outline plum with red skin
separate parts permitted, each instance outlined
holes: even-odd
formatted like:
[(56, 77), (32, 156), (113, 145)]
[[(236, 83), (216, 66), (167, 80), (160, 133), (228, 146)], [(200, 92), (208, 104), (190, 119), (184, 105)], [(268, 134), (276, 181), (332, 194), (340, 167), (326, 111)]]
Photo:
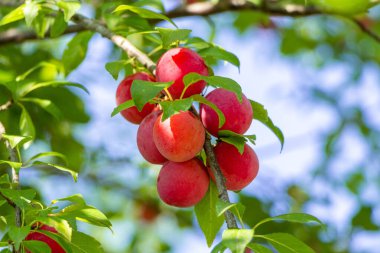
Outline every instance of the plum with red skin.
[(252, 122), (253, 112), (251, 105), (249, 101), (243, 93), (242, 98), (242, 102), (239, 101), (235, 93), (222, 88), (217, 88), (208, 94), (205, 98), (216, 105), (223, 113), (225, 117), (225, 122), (221, 128), (219, 128), (219, 118), (215, 111), (208, 106), (201, 103), (200, 110), (200, 116), (204, 126), (213, 136), (218, 136), (218, 131), (223, 130), (228, 130), (240, 134), (244, 134), (249, 128)]
[[(54, 240), (46, 235), (39, 232), (37, 231), (42, 230), (54, 233), (58, 233), (58, 231), (53, 227), (51, 227), (47, 225), (43, 225), (37, 229), (32, 231), (26, 236), (25, 241), (33, 240), (38, 241), (44, 242), (45, 243), (50, 247), (51, 251), (51, 253), (66, 253), (64, 249), (59, 245), (59, 243)], [(26, 253), (31, 253), (30, 251), (26, 250)]]
[(197, 155), (202, 150), (205, 139), (205, 130), (200, 120), (192, 113), (188, 111), (183, 111), (173, 115), (164, 121), (162, 123), (162, 115), (159, 116), (156, 121), (153, 128), (153, 139), (159, 152), (166, 158), (171, 161), (178, 162), (183, 162), (191, 159)]
[[(131, 87), (134, 80), (139, 80), (155, 82), (155, 78), (147, 73), (139, 72), (134, 74), (127, 76), (119, 85), (116, 92), (116, 104), (119, 105), (127, 101), (132, 99), (131, 92)], [(125, 119), (134, 124), (140, 124), (143, 119), (152, 112), (155, 107), (156, 106), (152, 104), (148, 103), (144, 105), (141, 111), (138, 111), (136, 106), (131, 107), (120, 112)]]
[[(257, 156), (253, 149), (246, 144), (244, 146), (244, 151), (241, 155), (237, 148), (230, 144), (223, 142), (219, 142), (214, 148), (215, 157), (220, 167), (222, 173), (226, 180), (226, 186), (227, 190), (237, 191), (241, 190), (248, 185), (254, 180), (258, 173), (259, 167), (259, 161)], [(215, 180), (214, 175), (209, 168), (209, 172), (212, 179)]]
[[(166, 82), (175, 81), (168, 89), (170, 94), (173, 99), (179, 99), (184, 89), (183, 77), (187, 74), (193, 72), (197, 73), (201, 75), (208, 76), (209, 74), (208, 69), (202, 57), (195, 52), (190, 49), (186, 48), (173, 48), (164, 53), (158, 61), (156, 71), (157, 82)], [(186, 90), (183, 97), (184, 98), (188, 97), (195, 94), (200, 94), (206, 86), (206, 82), (202, 80), (197, 82), (190, 85)]]
[(158, 176), (157, 183), (157, 190), (160, 197), (166, 204), (178, 207), (188, 207), (196, 205), (203, 198), (207, 191), (209, 186), (209, 176), (203, 163), (195, 157), (193, 159), (180, 163), (169, 161), (163, 165)]
[(140, 152), (144, 159), (153, 164), (162, 164), (167, 161), (167, 160), (158, 150), (156, 145), (153, 140), (153, 128), (156, 121), (162, 112), (158, 110), (151, 112), (147, 117), (144, 118), (139, 127), (137, 133), (137, 145)]

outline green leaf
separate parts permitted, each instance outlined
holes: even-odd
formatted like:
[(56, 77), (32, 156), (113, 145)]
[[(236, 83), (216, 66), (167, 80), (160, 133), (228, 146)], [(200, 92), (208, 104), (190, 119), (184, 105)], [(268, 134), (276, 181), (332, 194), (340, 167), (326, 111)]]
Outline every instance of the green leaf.
[(0, 160), (0, 164), (7, 164), (11, 167), (17, 170), (18, 170), (22, 167), (22, 163), (18, 162), (14, 162), (5, 160)]
[[(62, 235), (48, 231), (44, 230), (37, 230), (37, 232), (45, 235), (49, 237), (55, 241), (63, 248), (65, 253), (74, 253), (73, 249), (72, 248), (72, 244), (65, 238)], [(78, 253), (81, 251), (77, 251)]]
[(240, 69), (240, 62), (238, 57), (232, 53), (220, 47), (216, 46), (212, 46), (212, 47), (207, 48), (200, 51), (199, 52), (200, 55), (205, 58), (210, 57), (219, 60), (221, 60), (229, 62), (235, 66), (239, 69)]
[(59, 217), (56, 217), (51, 215), (49, 216), (44, 217), (38, 216), (40, 217), (35, 217), (35, 221), (44, 224), (48, 225), (55, 228), (61, 236), (62, 236), (68, 240), (71, 240), (72, 236), (73, 229), (70, 225), (68, 221)]
[(318, 223), (318, 224), (323, 226), (324, 224), (317, 218), (311, 215), (303, 213), (292, 213), (288, 214), (285, 214), (273, 217), (268, 218), (261, 221), (254, 226), (254, 229), (267, 222), (274, 221), (285, 221), (299, 223), (308, 223), (313, 222)]
[(8, 174), (4, 174), (0, 176), (0, 185), (3, 184), (8, 184), (9, 186), (10, 182), (11, 184), (10, 179)]
[(238, 217), (241, 222), (244, 214), (245, 208), (241, 203), (227, 203), (219, 199), (218, 200), (216, 206), (216, 211), (217, 209), (218, 216), (222, 216), (227, 210), (229, 210)]
[(55, 63), (44, 61), (39, 63), (22, 74), (17, 76), (16, 79), (17, 82), (19, 82), (26, 79), (30, 74), (39, 69), (44, 67), (48, 67), (53, 68), (58, 70), (59, 69), (59, 65)]
[(66, 21), (65, 20), (64, 15), (62, 11), (58, 11), (53, 23), (50, 29), (50, 36), (54, 38), (55, 38), (63, 34), (66, 29), (68, 25)]
[(216, 112), (218, 116), (219, 122), (219, 128), (223, 126), (225, 122), (225, 117), (222, 111), (214, 104), (213, 103), (202, 96), (198, 94), (196, 94), (190, 97), (193, 99), (193, 100), (206, 105), (208, 106)]
[(48, 151), (50, 152), (45, 152), (39, 153), (28, 159), (25, 163), (26, 164), (27, 164), (37, 159), (44, 157), (57, 157), (64, 161), (66, 165), (68, 162), (66, 156), (60, 153), (52, 151)]
[(21, 134), (24, 136), (29, 136), (33, 138), (34, 140), (35, 134), (35, 128), (32, 120), (28, 112), (24, 106), (20, 104), (18, 104), (22, 109), (22, 113), (21, 113), (19, 125)]
[(78, 231), (73, 231), (73, 236), (72, 234), (71, 243), (75, 246), (72, 246), (73, 250), (73, 253), (103, 253), (104, 251), (100, 243), (94, 238)]
[(23, 246), (27, 249), (32, 253), (51, 253), (51, 248), (45, 243), (41, 241), (33, 240), (27, 240), (29, 241), (24, 241), (22, 242)]
[(191, 32), (191, 30), (187, 29), (173, 29), (157, 27), (156, 28), (160, 34), (162, 41), (162, 45), (165, 49), (169, 48), (171, 44), (178, 41), (182, 41), (187, 39)]
[(93, 34), (93, 33), (89, 31), (84, 31), (86, 32), (81, 32), (74, 36), (70, 42), (68, 44), (63, 54), (62, 59), (63, 64), (65, 68), (65, 71), (66, 75), (67, 75), (79, 66), (80, 64), (84, 59), (86, 55), (88, 47), (88, 43), (91, 38)]
[(110, 228), (111, 230), (112, 225), (110, 221), (108, 219), (102, 212), (95, 208), (91, 206), (86, 206), (82, 208), (72, 208), (74, 209), (67, 208), (63, 209), (62, 212), (55, 214), (61, 217), (65, 217), (74, 218), (80, 221), (88, 223), (97, 226)]
[(211, 180), (210, 184), (209, 189), (204, 198), (196, 205), (194, 210), (200, 227), (206, 238), (207, 243), (210, 248), (216, 236), (224, 222), (224, 218), (217, 215), (216, 205), (218, 198), (218, 192), (215, 185)]
[(9, 244), (9, 242), (0, 242), (0, 248), (3, 247), (7, 247)]
[(224, 251), (228, 248), (222, 243), (224, 242), (222, 242), (218, 244), (212, 249), (211, 253), (221, 253), (226, 252)]
[(31, 27), (33, 20), (36, 18), (41, 7), (40, 5), (33, 1), (26, 1), (23, 10), (24, 15), (27, 26)]
[(245, 250), (247, 246), (252, 239), (254, 234), (253, 230), (249, 229), (228, 229), (223, 232), (222, 237), (222, 241), (225, 246), (229, 248), (232, 252), (233, 253), (244, 253)]
[(272, 233), (274, 234), (261, 235), (257, 235), (254, 237), (265, 239), (269, 243), (280, 253), (315, 253), (314, 250), (292, 235), (285, 233)]
[(192, 47), (197, 49), (199, 50), (211, 47), (212, 45), (210, 43), (199, 37), (192, 37), (188, 39), (186, 43), (187, 45), (191, 45)]
[(134, 80), (131, 87), (131, 95), (134, 102), (138, 110), (141, 111), (145, 104), (153, 98), (157, 96), (159, 92), (173, 84), (173, 82), (152, 82), (140, 80)]
[(62, 118), (62, 114), (60, 110), (52, 101), (44, 99), (34, 98), (22, 98), (18, 101), (25, 102), (30, 102), (35, 104), (39, 106), (43, 109), (49, 113), (58, 120)]
[(72, 16), (74, 16), (76, 12), (80, 9), (81, 5), (79, 1), (71, 0), (68, 0), (64, 1), (58, 1), (57, 4), (59, 8), (63, 11), (64, 15), (64, 20), (67, 22), (69, 22)]
[(23, 241), (28, 234), (30, 230), (31, 229), (27, 226), (22, 227), (10, 226), (8, 233), (8, 234), (10, 238), (14, 243), (16, 249), (17, 251), (20, 247), (21, 242)]
[(203, 80), (213, 87), (220, 87), (235, 93), (237, 97), (240, 102), (242, 101), (242, 90), (239, 84), (235, 81), (229, 78), (218, 76), (203, 76), (197, 73), (192, 72), (184, 76), (183, 80), (184, 82), (185, 87), (187, 87), (192, 84), (200, 80)]
[(114, 109), (111, 115), (111, 117), (112, 117), (124, 110), (134, 106), (135, 105), (133, 100), (129, 100), (121, 104), (115, 108)]
[(128, 65), (132, 63), (134, 60), (134, 58), (132, 58), (128, 60), (123, 60), (111, 62), (108, 62), (105, 66), (106, 70), (110, 73), (115, 80), (117, 80), (120, 72), (122, 70)]
[(250, 101), (253, 112), (253, 118), (259, 121), (269, 128), (275, 135), (279, 140), (281, 144), (281, 151), (282, 151), (284, 144), (284, 136), (281, 130), (276, 126), (274, 124), (270, 118), (269, 118), (267, 110), (265, 109), (263, 105), (255, 101), (251, 100)]
[(0, 22), (0, 26), (4, 25), (20, 20), (24, 18), (24, 12), (23, 10), (25, 6), (25, 4), (23, 4), (21, 5), (9, 13), (5, 16), (4, 16)]
[(224, 142), (228, 143), (236, 147), (240, 154), (243, 154), (245, 145), (247, 140), (246, 139), (243, 135), (238, 134), (228, 130), (222, 130), (218, 132), (218, 134), (219, 138)]
[(87, 93), (89, 93), (89, 91), (82, 85), (81, 84), (67, 81), (49, 81), (47, 82), (43, 82), (35, 84), (31, 86), (24, 90), (21, 96), (24, 96), (29, 93), (33, 91), (41, 88), (50, 87), (58, 87), (69, 86), (76, 87), (81, 89)]
[(16, 148), (18, 145), (19, 147), (28, 142), (32, 140), (32, 137), (28, 136), (21, 136), (9, 135), (3, 134), (2, 137), (8, 141), (12, 149)]
[(243, 136), (247, 139), (246, 140), (255, 145), (256, 143), (255, 144), (256, 139), (256, 135), (245, 135)]
[(143, 18), (150, 19), (159, 19), (168, 21), (176, 27), (178, 27), (176, 25), (171, 19), (164, 15), (159, 13), (154, 12), (150, 10), (142, 8), (136, 6), (126, 5), (120, 5), (112, 12), (114, 12), (129, 11), (136, 13), (138, 15)]
[(0, 192), (5, 196), (10, 199), (18, 206), (23, 209), (26, 208), (35, 197), (36, 195), (36, 191), (32, 189), (23, 190), (5, 189), (0, 189)]
[(272, 253), (272, 250), (268, 249), (268, 248), (261, 245), (262, 244), (254, 243), (249, 243), (247, 247), (254, 251), (254, 253)]
[[(0, 207), (5, 204), (8, 202), (5, 200), (0, 200)], [(1, 217), (2, 217), (2, 216), (1, 215)], [(1, 243), (1, 242), (0, 241), (0, 243)], [(1, 247), (1, 246), (0, 245), (0, 247)]]
[(31, 24), (32, 27), (36, 33), (39, 38), (44, 38), (47, 31), (54, 19), (55, 18), (50, 17), (46, 15), (42, 12), (39, 12), (37, 16), (34, 18), (32, 23)]
[(52, 204), (54, 204), (58, 202), (67, 201), (71, 202), (72, 203), (82, 207), (86, 206), (86, 203), (82, 195), (80, 194), (76, 194), (63, 198), (57, 199), (52, 201)]
[(170, 117), (171, 116), (180, 112), (183, 112), (189, 110), (192, 105), (193, 100), (191, 99), (193, 98), (185, 98), (187, 99), (183, 99), (171, 101), (164, 101), (160, 102), (161, 108), (162, 106), (163, 113), (162, 117), (162, 121), (164, 121)]
[(54, 168), (61, 171), (70, 173), (74, 181), (77, 182), (78, 177), (78, 173), (74, 170), (66, 167), (64, 166), (59, 165), (45, 162), (38, 161), (34, 161), (30, 166), (46, 166)]

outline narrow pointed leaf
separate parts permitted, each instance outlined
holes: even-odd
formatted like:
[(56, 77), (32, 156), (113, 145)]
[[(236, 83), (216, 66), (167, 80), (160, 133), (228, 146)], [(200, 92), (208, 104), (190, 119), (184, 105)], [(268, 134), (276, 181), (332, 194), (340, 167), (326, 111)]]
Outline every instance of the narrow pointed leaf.
[(263, 105), (255, 101), (251, 100), (250, 101), (253, 112), (253, 119), (260, 121), (262, 123), (272, 131), (281, 143), (281, 151), (282, 151), (284, 144), (284, 136), (281, 130), (276, 126), (274, 124), (270, 118), (269, 118), (267, 110), (265, 109)]
[(134, 106), (135, 104), (133, 100), (132, 99), (125, 102), (114, 108), (113, 113), (112, 111), (111, 117), (115, 116), (116, 115), (122, 111), (129, 108)]
[(315, 253), (313, 249), (312, 249), (304, 243), (292, 235), (291, 234), (283, 233), (272, 233), (274, 234), (258, 235), (255, 237), (260, 238), (267, 240), (266, 241), (269, 243), (280, 253)]
[(32, 98), (22, 98), (18, 101), (24, 102), (28, 102), (33, 103), (37, 105), (46, 111), (50, 114), (57, 119), (61, 119), (62, 118), (62, 114), (59, 108), (51, 101), (46, 99)]
[(162, 106), (163, 113), (162, 117), (162, 121), (164, 121), (173, 115), (178, 113), (181, 112), (189, 110), (191, 107), (193, 102), (192, 98), (188, 98), (184, 99), (171, 101), (164, 101), (160, 102), (161, 108)]
[(25, 4), (23, 4), (21, 5), (12, 11), (2, 18), (0, 22), (0, 26), (4, 25), (20, 20), (24, 18), (24, 14), (23, 10), (25, 6)]
[(192, 84), (200, 80), (204, 80), (209, 85), (217, 88), (219, 87), (230, 91), (236, 94), (237, 97), (240, 102), (242, 101), (242, 90), (239, 84), (235, 81), (229, 78), (224, 77), (220, 76), (204, 76), (194, 72), (193, 72), (184, 76), (183, 80), (184, 82), (185, 87), (187, 87)]
[(210, 181), (210, 186), (208, 191), (205, 196), (195, 207), (195, 211), (196, 217), (200, 227), (206, 238), (207, 243), (210, 248), (217, 234), (222, 226), (224, 222), (224, 218), (217, 215), (216, 205), (218, 198), (218, 192), (216, 187), (214, 183)]
[(176, 25), (171, 19), (164, 15), (159, 13), (154, 12), (150, 10), (142, 8), (136, 6), (128, 5), (121, 5), (117, 7), (113, 12), (130, 11), (135, 13), (141, 17), (143, 18), (150, 19), (159, 19), (168, 21), (176, 27), (178, 27)]
[(208, 100), (204, 97), (198, 94), (191, 96), (192, 99), (197, 102), (204, 104), (208, 106), (216, 112), (218, 116), (219, 122), (219, 128), (223, 126), (225, 122), (225, 117), (222, 111), (214, 104), (210, 101)]
[(152, 99), (158, 95), (163, 89), (168, 87), (174, 83), (172, 82), (152, 82), (140, 80), (134, 80), (131, 87), (131, 92), (132, 98), (138, 110), (141, 111), (145, 104)]
[(75, 182), (76, 182), (78, 178), (78, 174), (75, 170), (68, 168), (64, 166), (59, 165), (45, 162), (38, 161), (34, 161), (32, 165), (30, 166), (45, 166), (54, 168), (61, 171), (70, 173)]
[(26, 143), (32, 140), (32, 137), (28, 136), (23, 136), (9, 135), (3, 134), (2, 137), (8, 141), (12, 149), (16, 148), (17, 146), (21, 146)]
[(255, 225), (254, 229), (265, 223), (272, 221), (285, 221), (299, 223), (316, 223), (320, 225), (324, 225), (319, 219), (311, 215), (303, 213), (291, 213), (289, 214), (285, 214), (273, 217), (268, 218), (261, 221)]
[(51, 253), (51, 249), (48, 244), (45, 243), (41, 241), (33, 240), (29, 240), (27, 241), (23, 241), (22, 243), (25, 248), (29, 250), (29, 252), (36, 253)]

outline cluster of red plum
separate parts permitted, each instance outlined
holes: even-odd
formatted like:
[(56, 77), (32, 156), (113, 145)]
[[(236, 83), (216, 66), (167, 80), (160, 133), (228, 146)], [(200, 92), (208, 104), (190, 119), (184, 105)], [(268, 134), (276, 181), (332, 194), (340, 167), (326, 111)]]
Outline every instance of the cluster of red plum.
[[(204, 97), (215, 105), (224, 113), (225, 123), (219, 129), (219, 119), (217, 113), (207, 105), (200, 104), (199, 116), (190, 111), (182, 111), (162, 121), (162, 112), (158, 105), (149, 103), (145, 104), (140, 112), (135, 106), (121, 111), (122, 117), (135, 124), (140, 124), (137, 133), (137, 145), (142, 156), (150, 163), (163, 165), (159, 173), (157, 184), (158, 193), (161, 199), (169, 205), (180, 207), (188, 207), (197, 204), (205, 195), (209, 187), (210, 177), (214, 180), (214, 176), (210, 168), (197, 157), (202, 150), (205, 140), (206, 131), (217, 138), (219, 130), (227, 130), (243, 135), (251, 125), (253, 113), (249, 100), (243, 95), (242, 102), (238, 100), (236, 94), (225, 89), (217, 88)], [(173, 48), (164, 53), (158, 61), (156, 71), (156, 78), (144, 72), (136, 73), (125, 78), (119, 85), (116, 92), (116, 101), (118, 105), (132, 99), (130, 90), (134, 79), (155, 82), (175, 82), (164, 91), (164, 95), (172, 100), (190, 97), (195, 94), (200, 94), (206, 86), (206, 82), (201, 80), (190, 85), (182, 95), (184, 87), (183, 78), (186, 74), (194, 72), (204, 76), (209, 75), (208, 68), (202, 58), (195, 52), (186, 48)], [(226, 182), (226, 189), (236, 191), (241, 190), (251, 182), (257, 176), (259, 165), (258, 159), (252, 148), (245, 144), (244, 151), (241, 155), (235, 146), (218, 140), (214, 148), (216, 158)]]

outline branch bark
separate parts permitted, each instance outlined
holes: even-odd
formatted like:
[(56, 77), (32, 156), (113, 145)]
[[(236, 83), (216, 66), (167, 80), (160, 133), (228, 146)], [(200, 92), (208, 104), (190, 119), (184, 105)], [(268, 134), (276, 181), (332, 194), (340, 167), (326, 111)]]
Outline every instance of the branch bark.
[[(218, 190), (219, 198), (223, 201), (227, 203), (231, 203), (230, 202), (227, 190), (225, 184), (225, 180), (215, 156), (211, 142), (211, 138), (209, 134), (206, 134), (206, 137), (204, 147), (206, 154), (208, 163), (212, 172), (215, 176), (215, 182)], [(226, 211), (224, 214), (228, 229), (238, 228), (236, 220), (234, 216), (230, 211)]]
[[(34, 31), (30, 30), (24, 31), (17, 29), (11, 29), (1, 33), (0, 34), (0, 46), (5, 45), (12, 43), (21, 43), (27, 41), (40, 39)], [(63, 34), (68, 34), (75, 33), (87, 30), (88, 29), (84, 27), (79, 25), (74, 25), (70, 26), (65, 30)], [(52, 38), (50, 35), (50, 31), (47, 31), (44, 39)]]

